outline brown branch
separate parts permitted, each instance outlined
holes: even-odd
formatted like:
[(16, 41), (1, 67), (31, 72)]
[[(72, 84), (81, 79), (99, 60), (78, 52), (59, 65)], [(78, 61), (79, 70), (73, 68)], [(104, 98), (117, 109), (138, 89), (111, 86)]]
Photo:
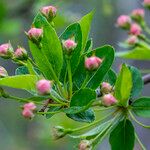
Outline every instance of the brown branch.
[(148, 75), (145, 75), (142, 77), (144, 84), (145, 85), (149, 83), (150, 83), (150, 74), (146, 74)]
[(44, 112), (50, 103), (53, 103), (53, 100), (52, 99), (48, 99), (45, 103), (44, 105), (39, 112)]

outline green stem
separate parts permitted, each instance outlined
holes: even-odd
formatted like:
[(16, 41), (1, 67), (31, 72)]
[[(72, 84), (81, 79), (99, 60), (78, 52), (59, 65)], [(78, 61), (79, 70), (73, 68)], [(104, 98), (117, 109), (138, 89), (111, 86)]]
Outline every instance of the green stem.
[(67, 67), (68, 73), (69, 87), (69, 99), (71, 99), (72, 95), (72, 74), (71, 67), (70, 58), (67, 58)]
[(116, 108), (116, 106), (109, 106), (111, 107), (107, 107), (98, 109), (94, 109), (94, 111), (101, 111), (110, 110), (114, 108)]
[(114, 112), (112, 113), (113, 112), (109, 113), (103, 117), (96, 121), (92, 123), (82, 127), (77, 128), (72, 130), (72, 132), (75, 132), (83, 130), (92, 126), (98, 123), (99, 123), (104, 120), (110, 116), (114, 114)]
[(89, 79), (89, 72), (87, 72), (86, 77), (82, 85), (81, 84), (81, 89), (85, 88), (87, 83)]
[(55, 111), (53, 112), (35, 112), (40, 115), (41, 115), (54, 114), (62, 112), (63, 111)]
[(142, 150), (146, 150), (145, 146), (143, 144), (139, 138), (136, 132), (135, 135), (135, 136), (139, 144), (142, 149)]
[(136, 123), (145, 128), (150, 128), (150, 126), (145, 125), (137, 120), (134, 116), (130, 110), (129, 113), (131, 117)]

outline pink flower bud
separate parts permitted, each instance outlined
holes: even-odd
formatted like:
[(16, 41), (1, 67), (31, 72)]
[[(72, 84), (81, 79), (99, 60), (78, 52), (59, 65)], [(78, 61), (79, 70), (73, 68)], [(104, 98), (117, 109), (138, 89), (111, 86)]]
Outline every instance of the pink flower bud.
[(37, 91), (38, 89), (39, 94), (44, 95), (50, 93), (51, 87), (52, 89), (51, 81), (43, 79), (39, 81), (38, 81), (36, 85)]
[(118, 17), (117, 22), (117, 26), (122, 28), (127, 29), (130, 27), (131, 21), (130, 17), (126, 15), (122, 15)]
[(7, 43), (0, 45), (0, 56), (7, 59), (11, 57), (13, 52), (13, 49), (10, 43)]
[(14, 54), (15, 58), (22, 60), (26, 60), (27, 58), (27, 52), (24, 48), (20, 47), (18, 48), (17, 48)]
[(64, 49), (67, 54), (71, 54), (71, 53), (76, 47), (77, 45), (78, 44), (74, 42), (76, 41), (69, 39), (68, 40), (61, 42), (63, 43), (63, 47)]
[(101, 92), (106, 94), (111, 92), (112, 90), (112, 86), (107, 82), (103, 82), (101, 85)]
[(92, 148), (91, 143), (90, 145), (90, 141), (86, 140), (82, 140), (79, 145), (78, 148), (79, 146), (79, 150), (91, 150)]
[(37, 28), (33, 28), (35, 27), (31, 28), (28, 32), (29, 33), (25, 33), (28, 35), (29, 39), (36, 43), (41, 41), (43, 34), (43, 29)]
[(29, 109), (25, 109), (22, 111), (22, 115), (26, 118), (30, 119), (34, 117), (34, 116), (33, 112)]
[(144, 9), (136, 9), (132, 11), (131, 15), (132, 19), (138, 22), (144, 21), (143, 20), (145, 15), (145, 13)]
[(150, 0), (144, 0), (143, 4), (145, 5), (143, 6), (150, 8)]
[(102, 100), (102, 104), (105, 106), (110, 106), (116, 103), (117, 103), (117, 101), (113, 95), (111, 94), (107, 94), (103, 96)]
[(138, 41), (138, 40), (137, 36), (131, 35), (133, 36), (131, 36), (127, 39), (127, 43), (130, 45), (135, 45)]
[(102, 59), (99, 58), (95, 56), (90, 56), (92, 57), (86, 58), (85, 63), (85, 68), (88, 70), (92, 71), (98, 69), (98, 68), (101, 64), (102, 63)]
[(56, 16), (57, 11), (56, 7), (52, 6), (46, 6), (42, 8), (41, 8), (40, 12), (41, 10), (41, 12), (48, 20), (49, 21), (51, 22)]
[(8, 76), (8, 74), (6, 70), (6, 69), (1, 66), (0, 67), (0, 78), (2, 78)]
[(136, 35), (137, 36), (141, 34), (142, 30), (140, 26), (138, 24), (134, 23), (133, 23), (130, 28), (130, 32), (129, 33), (133, 35)]
[(32, 102), (31, 102), (24, 104), (23, 108), (26, 109), (30, 109), (28, 110), (34, 111), (36, 109), (36, 105)]

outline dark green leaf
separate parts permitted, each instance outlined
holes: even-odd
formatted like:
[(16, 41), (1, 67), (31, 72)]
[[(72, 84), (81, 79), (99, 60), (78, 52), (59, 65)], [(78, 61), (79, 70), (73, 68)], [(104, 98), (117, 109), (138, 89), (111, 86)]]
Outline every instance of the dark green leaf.
[(93, 42), (91, 38), (90, 40), (87, 41), (85, 49), (85, 52), (91, 51), (93, 46)]
[(140, 95), (143, 88), (143, 82), (142, 77), (140, 71), (136, 68), (132, 66), (129, 66), (130, 72), (131, 70), (132, 78), (132, 85), (133, 83), (131, 94), (131, 98), (135, 98), (139, 96)]
[(55, 113), (52, 113), (57, 111), (60, 110), (60, 107), (56, 106), (54, 107), (50, 107), (47, 112), (53, 112), (50, 114), (46, 114), (46, 118), (48, 119), (52, 117)]
[(143, 97), (136, 100), (136, 101), (132, 103), (132, 109), (136, 115), (140, 116), (141, 117), (148, 117), (149, 119), (150, 115), (150, 98), (148, 97)]
[(34, 23), (35, 27), (38, 27), (43, 28), (44, 34), (41, 42), (42, 46), (42, 48), (41, 50), (47, 59), (51, 64), (53, 69), (57, 76), (59, 76), (60, 73), (62, 68), (63, 62), (63, 56), (61, 44), (57, 35), (54, 29), (41, 14), (39, 14), (35, 17), (33, 25)]
[(132, 88), (132, 75), (128, 67), (124, 64), (123, 64), (120, 72), (115, 85), (115, 95), (117, 99), (118, 100), (120, 105), (127, 106), (128, 104), (128, 100), (129, 100)]
[(68, 117), (76, 121), (81, 122), (85, 122), (90, 123), (94, 121), (95, 120), (95, 116), (93, 110), (91, 109), (86, 110), (85, 112), (83, 112), (76, 114), (66, 114)]
[[(107, 45), (102, 47), (101, 47), (94, 50), (90, 52), (86, 53), (88, 57), (94, 54), (98, 57), (102, 58), (103, 59), (103, 63), (100, 66), (95, 72), (91, 73), (88, 81), (86, 85), (86, 86), (95, 90), (100, 84), (103, 80), (105, 76), (110, 68), (113, 62), (114, 58), (114, 50), (111, 46)], [(73, 78), (73, 80), (77, 87), (80, 88), (86, 77), (87, 73), (87, 72), (84, 66), (84, 59), (85, 55), (84, 55), (81, 60), (79, 65)]]
[(111, 133), (110, 136), (109, 140), (111, 145), (111, 149), (114, 150), (133, 150), (134, 146), (135, 137), (134, 128), (132, 124), (129, 120), (123, 120), (125, 121), (121, 121)]
[(93, 17), (94, 11), (91, 11), (90, 13), (86, 15), (82, 18), (81, 19), (79, 22), (80, 26), (81, 26), (82, 34), (82, 49), (84, 49), (87, 41), (91, 26), (91, 24)]
[(38, 79), (37, 78), (35, 75), (19, 75), (15, 76), (10, 76), (5, 78), (1, 78), (0, 81), (0, 86), (6, 86), (12, 88), (22, 89), (24, 90), (35, 91), (36, 86), (35, 86)]

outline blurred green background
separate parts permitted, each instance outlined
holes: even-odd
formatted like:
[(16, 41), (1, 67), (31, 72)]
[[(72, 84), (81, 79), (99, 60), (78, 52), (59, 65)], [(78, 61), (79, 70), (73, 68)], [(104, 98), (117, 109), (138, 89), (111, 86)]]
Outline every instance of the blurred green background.
[[(74, 22), (93, 9), (96, 9), (96, 11), (92, 25), (91, 33), (90, 35), (93, 39), (94, 43), (94, 47), (101, 46), (104, 44), (111, 44), (119, 51), (123, 50), (118, 47), (118, 42), (124, 39), (127, 35), (120, 30), (115, 27), (115, 22), (117, 17), (121, 14), (126, 14), (130, 13), (133, 9), (138, 7), (142, 7), (141, 0), (98, 0), (0, 0), (0, 44), (7, 42), (10, 40), (14, 48), (18, 45), (24, 46), (28, 51), (27, 39), (24, 33), (26, 31), (30, 28), (32, 21), (35, 15), (42, 6), (49, 5), (55, 5), (58, 9), (58, 14), (55, 20), (55, 24), (58, 34), (59, 34), (64, 30), (67, 25)], [(68, 137), (65, 138), (58, 141), (53, 141), (51, 137), (51, 127), (55, 125), (62, 125), (66, 127), (75, 127), (79, 125), (84, 125), (71, 120), (66, 118), (63, 114), (57, 115), (48, 120), (41, 116), (38, 116), (32, 121), (25, 120), (21, 115), (20, 104), (13, 101), (7, 101), (3, 99), (0, 99), (0, 150), (48, 150), (53, 149), (60, 150), (68, 150), (75, 149), (78, 141), (73, 141)], [(136, 61), (116, 59), (113, 67), (117, 71), (120, 63), (125, 62), (129, 63), (136, 66), (141, 69), (149, 67), (149, 62), (145, 61)], [(137, 128), (138, 131), (143, 142), (149, 150), (150, 148), (149, 140), (150, 134), (147, 129)], [(9, 61), (5, 61), (0, 58), (0, 65), (4, 66), (8, 71), (10, 75), (14, 74), (15, 69), (17, 66), (13, 64)], [(109, 145), (107, 139), (103, 143), (99, 148), (101, 150), (109, 150)], [(28, 94), (21, 91), (12, 90), (8, 89), (12, 94), (16, 93), (19, 95)], [(148, 85), (144, 88), (143, 93), (145, 95), (149, 95), (149, 90), (150, 86)], [(149, 20), (150, 13), (147, 10), (147, 20)], [(98, 118), (104, 114), (97, 114)]]

